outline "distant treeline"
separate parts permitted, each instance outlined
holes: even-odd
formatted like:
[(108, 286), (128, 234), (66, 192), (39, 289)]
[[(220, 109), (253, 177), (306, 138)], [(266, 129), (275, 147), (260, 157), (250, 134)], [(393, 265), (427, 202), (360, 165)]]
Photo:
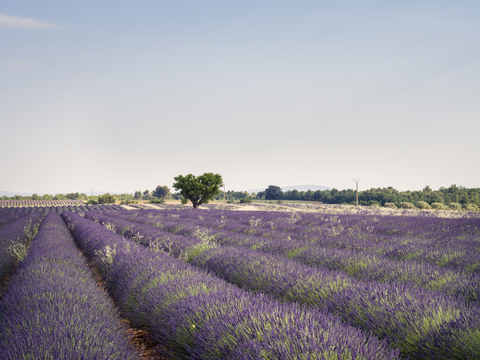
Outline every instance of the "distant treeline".
[[(397, 207), (405, 207), (401, 203), (409, 203), (416, 204), (419, 202), (424, 202), (431, 206), (433, 204), (443, 204), (448, 206), (453, 203), (462, 205), (464, 207), (470, 204), (480, 207), (480, 188), (472, 188), (468, 189), (463, 186), (452, 185), (448, 188), (442, 187), (437, 190), (433, 190), (427, 185), (423, 190), (415, 191), (398, 191), (392, 187), (382, 188), (372, 188), (368, 190), (360, 191), (358, 195), (359, 205), (368, 206), (376, 205), (383, 206), (393, 204)], [(265, 197), (266, 200), (291, 200), (320, 201), (326, 204), (356, 204), (356, 191), (352, 189), (340, 190), (334, 189), (330, 190), (304, 191), (293, 190), (284, 192), (279, 187), (271, 185), (265, 190), (265, 194), (257, 194)]]
[(0, 197), (0, 200), (79, 200), (83, 201), (87, 204), (92, 204), (113, 203), (116, 201), (128, 202), (134, 200), (134, 195), (130, 194), (124, 194), (110, 195), (109, 193), (97, 196), (97, 195), (90, 196), (84, 193), (77, 193), (58, 194), (54, 195), (48, 194), (41, 195), (35, 194), (28, 196), (17, 195), (9, 197), (5, 196)]
[(158, 186), (153, 190), (137, 191), (133, 194), (126, 193), (110, 195), (109, 193), (101, 195), (89, 195), (77, 192), (75, 193), (58, 194), (54, 195), (48, 194), (41, 195), (35, 194), (28, 196), (17, 195), (9, 197), (6, 196), (0, 197), (0, 200), (80, 200), (84, 201), (88, 204), (93, 204), (102, 203), (102, 199), (108, 196), (109, 202), (120, 201), (126, 203), (134, 202), (137, 200), (152, 200), (164, 198), (171, 198), (170, 189), (166, 186)]
[[(444, 205), (443, 210), (448, 208), (473, 210), (480, 207), (480, 188), (468, 188), (452, 185), (448, 188), (442, 187), (437, 190), (433, 190), (428, 186), (418, 191), (398, 191), (392, 187), (382, 188), (372, 188), (368, 190), (359, 191), (359, 205), (367, 206), (408, 207), (443, 209), (440, 205)], [(250, 193), (243, 191), (228, 191), (224, 194), (222, 190), (214, 199), (219, 200), (248, 202), (254, 200), (267, 200), (314, 201), (326, 204), (356, 204), (356, 192), (352, 189), (341, 190), (333, 189), (329, 190), (305, 191), (291, 190), (283, 192), (281, 188), (271, 184), (264, 192)], [(122, 194), (114, 195), (115, 199), (126, 203), (136, 200), (150, 200), (158, 198), (175, 199), (181, 199), (180, 193), (171, 194), (167, 186), (158, 186), (155, 190), (136, 191), (135, 194)], [(73, 193), (40, 196), (36, 194), (29, 196), (16, 195), (11, 197), (3, 196), (0, 200), (83, 200), (87, 202), (94, 203), (99, 200), (97, 196), (90, 196), (79, 192)]]
[(0, 200), (88, 200), (89, 196), (84, 193), (80, 193), (76, 192), (77, 193), (58, 194), (54, 195), (46, 194), (42, 195), (34, 194), (30, 196), (15, 195), (10, 197), (3, 195), (3, 197), (0, 197)]
[[(359, 191), (359, 205), (368, 206), (376, 206), (399, 207), (408, 208), (420, 202), (416, 207), (425, 208), (434, 204), (433, 208), (442, 209), (438, 204), (444, 204), (443, 209), (452, 208), (458, 209), (460, 205), (463, 209), (469, 205), (473, 205), (473, 209), (480, 206), (480, 188), (472, 188), (468, 189), (463, 186), (452, 185), (448, 188), (442, 187), (437, 190), (433, 190), (427, 185), (423, 190), (415, 191), (401, 191), (397, 190), (392, 187), (382, 188), (372, 188), (368, 190)], [(281, 188), (271, 184), (265, 191), (251, 194), (244, 192), (228, 191), (225, 195), (225, 200), (266, 200), (315, 201), (327, 204), (356, 204), (356, 191), (352, 189), (341, 190), (333, 189), (329, 190), (305, 191), (291, 190), (283, 192)], [(218, 200), (223, 200), (224, 196), (223, 192), (215, 198)]]

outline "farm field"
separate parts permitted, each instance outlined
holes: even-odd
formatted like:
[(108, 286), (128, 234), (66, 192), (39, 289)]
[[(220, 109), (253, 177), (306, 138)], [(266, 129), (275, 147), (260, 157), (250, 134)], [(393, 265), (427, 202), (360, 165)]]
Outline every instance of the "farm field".
[(79, 200), (0, 200), (0, 208), (5, 207), (35, 207), (68, 206), (76, 206), (83, 205), (85, 201)]
[[(126, 210), (117, 205), (10, 208), (0, 208), (0, 340), (0, 352), (5, 359), (38, 358), (74, 358), (123, 359), (137, 358), (186, 359), (480, 359), (480, 218), (463, 216), (459, 218), (414, 214), (388, 214), (319, 210), (283, 205), (266, 210), (260, 205), (256, 211), (228, 210), (219, 206), (208, 206), (202, 210), (192, 210), (179, 205), (164, 205), (159, 209)], [(148, 350), (140, 343), (135, 343), (126, 328), (120, 324), (125, 321), (134, 329), (146, 332), (151, 343)]]

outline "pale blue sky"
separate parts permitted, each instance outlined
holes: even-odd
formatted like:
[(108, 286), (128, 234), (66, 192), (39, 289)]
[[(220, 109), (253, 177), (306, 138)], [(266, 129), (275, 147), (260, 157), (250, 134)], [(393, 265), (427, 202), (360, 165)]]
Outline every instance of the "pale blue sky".
[(471, 1), (190, 1), (76, 1), (2, 1), (0, 5), (0, 190), (52, 193), (94, 190), (128, 192), (172, 184), (177, 174), (213, 172), (222, 174), (228, 189), (242, 190), (277, 185), (315, 184), (341, 188), (353, 188), (353, 178), (361, 178), (360, 188), (392, 186), (400, 190), (457, 185), (480, 188), (480, 140), (480, 1)]

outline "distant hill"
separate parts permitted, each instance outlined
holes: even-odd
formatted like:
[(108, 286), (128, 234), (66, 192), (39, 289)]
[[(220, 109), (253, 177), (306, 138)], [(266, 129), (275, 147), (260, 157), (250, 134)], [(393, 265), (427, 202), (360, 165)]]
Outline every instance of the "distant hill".
[[(332, 187), (316, 185), (296, 185), (292, 186), (287, 186), (281, 187), (282, 191), (296, 190), (301, 191), (306, 191), (310, 190), (314, 191), (319, 190), (330, 190), (333, 188)], [(267, 188), (263, 188), (261, 189), (256, 189), (246, 190), (247, 192), (252, 193), (257, 193), (263, 191)]]

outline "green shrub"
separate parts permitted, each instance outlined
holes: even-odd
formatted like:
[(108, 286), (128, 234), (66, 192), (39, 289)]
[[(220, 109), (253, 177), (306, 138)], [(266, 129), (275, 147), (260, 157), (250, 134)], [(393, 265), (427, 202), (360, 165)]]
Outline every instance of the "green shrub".
[(105, 194), (98, 197), (98, 203), (101, 204), (114, 204), (116, 200), (114, 196), (108, 193)]
[(164, 204), (165, 202), (165, 198), (154, 198), (149, 201), (149, 203), (156, 204)]
[(447, 206), (442, 203), (440, 203), (436, 202), (438, 203), (433, 203), (430, 205), (432, 209), (439, 210), (447, 210), (449, 209), (448, 206)]
[(240, 203), (251, 203), (252, 201), (251, 199), (247, 198), (242, 198), (241, 200), (240, 198)]
[(418, 209), (427, 210), (427, 209), (431, 209), (431, 207), (427, 202), (423, 201), (418, 201), (415, 205)]
[(400, 205), (401, 208), (406, 209), (416, 209), (415, 205), (413, 203), (409, 202), (401, 202)]
[(138, 204), (138, 201), (134, 200), (130, 200), (126, 199), (127, 200), (123, 200), (120, 204), (121, 205)]
[(384, 207), (389, 208), (397, 208), (397, 207), (394, 203), (388, 202), (387, 201), (384, 205)]
[(479, 211), (479, 207), (477, 205), (473, 204), (466, 204), (464, 208), (467, 211), (471, 212), (475, 211)]
[(457, 211), (461, 211), (462, 209), (462, 205), (460, 203), (452, 202), (451, 201), (450, 205), (449, 205), (451, 210)]
[[(376, 200), (370, 200), (366, 201), (364, 200), (360, 200), (359, 203), (360, 206), (373, 206), (377, 205), (379, 206), (382, 204)], [(355, 201), (354, 204), (356, 205)]]

